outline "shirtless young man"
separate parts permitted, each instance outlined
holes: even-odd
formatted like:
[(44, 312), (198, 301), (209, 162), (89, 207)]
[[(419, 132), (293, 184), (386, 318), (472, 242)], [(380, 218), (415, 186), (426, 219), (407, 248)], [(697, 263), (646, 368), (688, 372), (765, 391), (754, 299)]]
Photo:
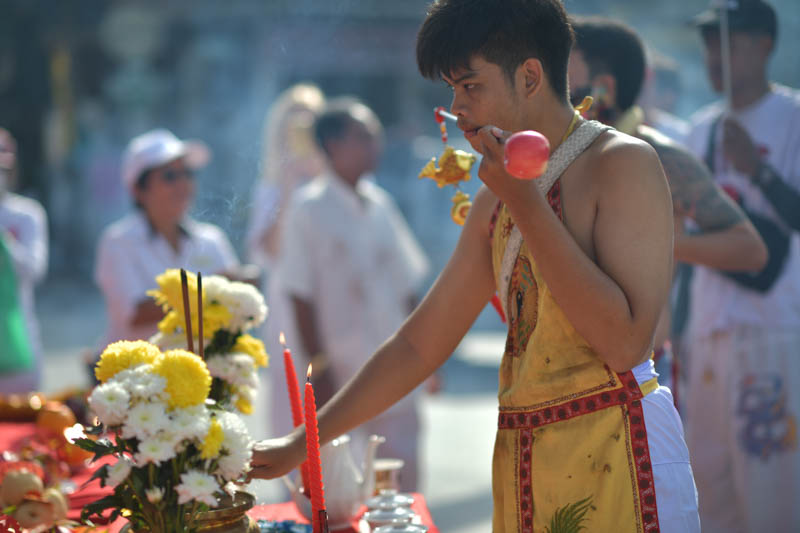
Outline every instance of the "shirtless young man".
[[(471, 146), (483, 155), (478, 174), (486, 186), (478, 193), (453, 256), (419, 308), (319, 413), (320, 438), (325, 443), (386, 409), (420, 384), (449, 357), (496, 289), (509, 317), (509, 335), (500, 370), (499, 416), (493, 468), (494, 531), (542, 531), (565, 513), (592, 531), (697, 531), (696, 494), (679, 420), (669, 399), (658, 387), (651, 361), (655, 328), (670, 287), (674, 227), (669, 189), (654, 149), (642, 141), (577, 118), (567, 96), (567, 64), (573, 37), (563, 6), (559, 0), (443, 1), (433, 3), (417, 37), (417, 60), (423, 76), (442, 79), (454, 88), (451, 109)], [(510, 177), (503, 168), (503, 143), (512, 131), (538, 129), (554, 147), (547, 173), (537, 180), (523, 181)], [(298, 465), (305, 456), (303, 427), (284, 437), (255, 444), (252, 477), (278, 477)]]

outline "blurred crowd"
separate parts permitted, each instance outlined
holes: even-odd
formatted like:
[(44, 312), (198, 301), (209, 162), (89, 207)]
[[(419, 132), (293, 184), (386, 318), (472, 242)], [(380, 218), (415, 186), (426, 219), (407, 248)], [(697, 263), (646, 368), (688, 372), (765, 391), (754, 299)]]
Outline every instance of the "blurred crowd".
[[(725, 13), (729, 33), (721, 31), (721, 10), (712, 7), (695, 18), (710, 86), (721, 98), (684, 121), (675, 114), (681, 88), (681, 66), (646, 45), (643, 37), (619, 20), (587, 18), (574, 20), (577, 42), (570, 60), (570, 93), (575, 106), (587, 95), (595, 100), (587, 116), (648, 142), (656, 149), (670, 184), (675, 214), (675, 277), (671, 302), (657, 333), (656, 365), (662, 382), (670, 384), (683, 419), (700, 500), (700, 515), (705, 531), (757, 531), (775, 515), (793, 516), (800, 489), (797, 417), (800, 413), (800, 91), (769, 80), (769, 61), (780, 41), (780, 13), (763, 0), (740, 0)], [(318, 402), (324, 403), (402, 323), (418, 301), (431, 267), (399, 207), (376, 175), (384, 143), (382, 121), (367, 104), (353, 97), (328, 97), (311, 81), (288, 86), (270, 105), (263, 122), (261, 175), (251, 190), (244, 257), (240, 259), (223, 228), (189, 214), (199, 190), (194, 176), (214, 155), (202, 140), (183, 139), (154, 122), (128, 142), (117, 178), (129, 195), (130, 212), (104, 229), (97, 243), (93, 277), (105, 300), (109, 327), (93, 353), (120, 339), (146, 339), (155, 333), (164, 312), (145, 293), (165, 268), (181, 268), (253, 283), (263, 290), (271, 311), (261, 334), (271, 354), (280, 353), (279, 332), (287, 335), (301, 368), (313, 361)], [(14, 131), (0, 131), (0, 394), (33, 392), (40, 387), (44, 354), (34, 301), (34, 287), (46, 277), (49, 244), (47, 214), (38, 201), (15, 192), (19, 169)], [(357, 432), (354, 442), (363, 451), (368, 434), (388, 436), (385, 453), (407, 463), (403, 489), (416, 490), (419, 423), (414, 393)], [(282, 362), (275, 356), (270, 373), (271, 432), (277, 436), (291, 429)]]

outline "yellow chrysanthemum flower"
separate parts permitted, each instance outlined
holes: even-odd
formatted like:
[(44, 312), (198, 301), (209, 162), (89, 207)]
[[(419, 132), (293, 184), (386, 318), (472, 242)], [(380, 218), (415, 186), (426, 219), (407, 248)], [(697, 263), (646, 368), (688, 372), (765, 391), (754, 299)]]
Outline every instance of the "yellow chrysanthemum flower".
[[(161, 305), (165, 311), (172, 309), (181, 311), (181, 317), (183, 314), (183, 296), (180, 272), (180, 269), (169, 269), (155, 278), (158, 285), (158, 289), (150, 290), (146, 293), (155, 299), (157, 305)], [(193, 315), (196, 314), (197, 302), (197, 279), (195, 274), (187, 271), (187, 283), (190, 307)]]
[(155, 346), (145, 341), (119, 341), (108, 345), (101, 355), (100, 359), (95, 368), (95, 376), (100, 382), (104, 382), (123, 370), (143, 364), (153, 363), (161, 354), (160, 350)]
[(167, 382), (165, 390), (169, 396), (168, 405), (172, 408), (178, 407), (182, 408), (202, 404), (208, 396), (212, 379), (204, 361), (196, 355), (184, 350), (172, 350), (165, 353), (152, 364), (154, 372), (164, 377)]
[[(220, 329), (229, 327), (232, 317), (231, 312), (223, 305), (216, 303), (203, 304), (203, 317), (204, 337), (212, 338), (214, 332)], [(196, 317), (193, 317), (193, 328), (195, 333), (197, 333), (196, 321)]]
[(238, 397), (235, 403), (235, 407), (243, 414), (247, 415), (252, 414), (253, 410), (252, 404), (246, 399), (242, 397)]
[(175, 310), (172, 310), (167, 312), (165, 316), (158, 324), (158, 330), (165, 334), (174, 334), (178, 328), (184, 328), (184, 321)]
[(202, 459), (212, 459), (218, 457), (224, 438), (224, 432), (220, 423), (216, 419), (212, 419), (208, 432), (201, 446), (200, 450)]
[[(211, 339), (216, 331), (229, 325), (231, 318), (230, 312), (224, 307), (218, 304), (212, 304), (207, 306), (203, 305), (203, 321), (204, 329), (203, 334), (204, 338)], [(174, 310), (170, 310), (158, 324), (158, 330), (165, 334), (172, 334), (179, 330), (185, 332), (185, 318), (182, 311)], [(192, 332), (195, 338), (198, 334), (198, 323), (196, 313), (191, 316), (192, 324)]]
[(238, 337), (232, 351), (248, 354), (253, 358), (254, 362), (257, 367), (267, 367), (269, 358), (262, 341), (249, 335), (245, 334)]

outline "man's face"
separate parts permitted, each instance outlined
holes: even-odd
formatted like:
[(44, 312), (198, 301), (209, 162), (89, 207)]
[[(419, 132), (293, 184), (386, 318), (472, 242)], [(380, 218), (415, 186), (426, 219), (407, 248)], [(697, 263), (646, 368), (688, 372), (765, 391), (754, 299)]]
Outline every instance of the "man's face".
[(479, 56), (473, 56), (468, 69), (457, 70), (447, 75), (442, 75), (443, 80), (454, 90), (450, 109), (458, 118), (458, 127), (464, 132), (464, 136), (476, 151), (480, 148), (476, 135), (479, 128), (488, 125), (492, 125), (508, 131), (518, 131), (526, 127), (520, 108), (520, 98), (515, 89), (499, 65), (489, 62)]
[(378, 164), (381, 151), (381, 134), (379, 125), (375, 121), (368, 118), (355, 117), (353, 121), (349, 124), (341, 137), (335, 141), (332, 146), (338, 167), (346, 171), (346, 173), (356, 179), (366, 173), (374, 171)]
[[(730, 60), (732, 89), (736, 90), (746, 85), (759, 77), (764, 71), (772, 46), (772, 41), (770, 36), (733, 31), (730, 35)], [(719, 31), (711, 29), (703, 32), (702, 37), (704, 42), (705, 60), (708, 76), (713, 88), (717, 92), (723, 92), (721, 39)]]

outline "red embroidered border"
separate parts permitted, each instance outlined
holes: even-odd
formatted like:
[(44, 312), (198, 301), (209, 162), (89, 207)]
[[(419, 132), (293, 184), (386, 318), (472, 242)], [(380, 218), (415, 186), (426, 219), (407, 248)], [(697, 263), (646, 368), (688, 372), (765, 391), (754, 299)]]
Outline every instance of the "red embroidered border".
[(521, 459), (519, 466), (520, 486), (520, 504), (519, 508), (522, 527), (522, 533), (533, 533), (533, 509), (532, 486), (532, 456), (533, 434), (531, 429), (527, 428), (520, 431), (519, 440), (519, 452)]
[(520, 496), (520, 515), (523, 531), (532, 531), (526, 527), (526, 517), (530, 516), (532, 529), (532, 516), (533, 510), (531, 469), (533, 437), (531, 429), (583, 415), (613, 406), (623, 405), (627, 407), (628, 424), (633, 455), (640, 512), (644, 532), (654, 533), (659, 531), (658, 517), (652, 468), (641, 399), (643, 395), (631, 371), (622, 374), (617, 374), (623, 386), (617, 389), (596, 394), (568, 401), (554, 406), (527, 412), (500, 412), (498, 419), (498, 428), (520, 430), (520, 452), (521, 460), (518, 466), (518, 472)]

